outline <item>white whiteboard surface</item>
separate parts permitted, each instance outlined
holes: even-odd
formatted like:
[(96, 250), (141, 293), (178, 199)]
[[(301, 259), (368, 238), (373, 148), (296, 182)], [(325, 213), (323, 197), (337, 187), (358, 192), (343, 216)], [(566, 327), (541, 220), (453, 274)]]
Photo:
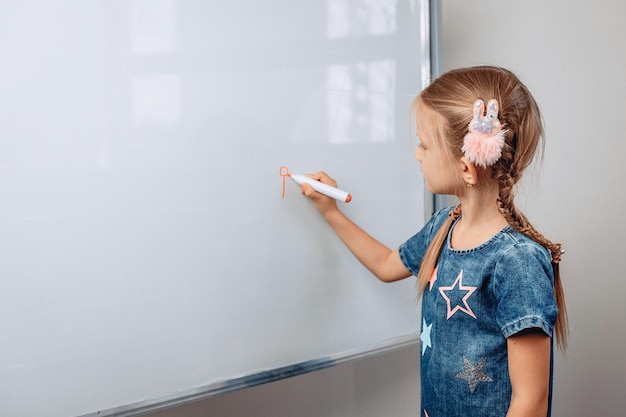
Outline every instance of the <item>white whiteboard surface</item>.
[(0, 7), (0, 417), (82, 415), (148, 401), (262, 371), (359, 350), (420, 330), (413, 279), (394, 284), (381, 284), (353, 259), (293, 183), (288, 183), (285, 200), (281, 200), (280, 165), (300, 173), (327, 170), (354, 198), (344, 211), (381, 241), (394, 248), (424, 224), (424, 190), (410, 146), (409, 105), (428, 77), (426, 21), (420, 1), (402, 0), (253, 1), (96, 0), (5, 0)]

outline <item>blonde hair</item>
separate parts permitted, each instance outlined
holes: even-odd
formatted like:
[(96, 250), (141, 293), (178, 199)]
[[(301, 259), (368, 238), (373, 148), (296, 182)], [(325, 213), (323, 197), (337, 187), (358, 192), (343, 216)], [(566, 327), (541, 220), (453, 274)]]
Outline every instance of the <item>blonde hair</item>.
[[(555, 327), (556, 339), (560, 349), (565, 350), (568, 329), (566, 309), (559, 268), (559, 263), (561, 256), (561, 245), (550, 241), (539, 232), (517, 208), (514, 203), (513, 186), (520, 180), (523, 170), (530, 165), (539, 147), (543, 152), (543, 125), (538, 105), (524, 84), (511, 72), (502, 68), (486, 66), (454, 70), (446, 73), (435, 80), (415, 99), (414, 107), (424, 106), (438, 114), (439, 126), (430, 126), (429, 130), (435, 140), (453, 157), (460, 157), (464, 138), (473, 115), (472, 110), (474, 101), (480, 99), (486, 102), (491, 99), (496, 99), (499, 104), (499, 119), (506, 130), (505, 144), (500, 159), (489, 170), (490, 179), (498, 183), (499, 193), (497, 204), (500, 212), (511, 226), (546, 248), (551, 253), (554, 276), (554, 292), (559, 312)], [(420, 293), (424, 290), (432, 274), (454, 219), (460, 215), (461, 208), (457, 207), (435, 236), (425, 254), (418, 276)]]

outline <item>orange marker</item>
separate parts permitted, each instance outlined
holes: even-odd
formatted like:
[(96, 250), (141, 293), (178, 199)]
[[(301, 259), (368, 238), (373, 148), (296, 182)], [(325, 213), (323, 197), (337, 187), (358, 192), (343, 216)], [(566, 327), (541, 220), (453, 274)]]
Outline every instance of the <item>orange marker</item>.
[(288, 168), (283, 165), (280, 169), (280, 175), (283, 176), (283, 199), (284, 197), (284, 181), (287, 176), (294, 180), (297, 184), (301, 185), (305, 183), (310, 185), (315, 190), (325, 195), (343, 202), (348, 203), (352, 200), (350, 193), (308, 177), (304, 175), (296, 174), (292, 174), (288, 172)]

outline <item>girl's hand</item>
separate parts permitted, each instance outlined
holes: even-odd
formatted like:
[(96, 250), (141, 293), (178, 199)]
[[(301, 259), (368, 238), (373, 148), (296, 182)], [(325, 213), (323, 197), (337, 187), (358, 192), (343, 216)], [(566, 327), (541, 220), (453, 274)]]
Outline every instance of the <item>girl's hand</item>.
[[(333, 211), (338, 210), (337, 203), (335, 199), (324, 195), (316, 191), (310, 185), (306, 184), (302, 184), (301, 193), (311, 199), (318, 210), (323, 216)], [(337, 188), (337, 182), (323, 171), (320, 171), (314, 174), (306, 174), (306, 176)]]

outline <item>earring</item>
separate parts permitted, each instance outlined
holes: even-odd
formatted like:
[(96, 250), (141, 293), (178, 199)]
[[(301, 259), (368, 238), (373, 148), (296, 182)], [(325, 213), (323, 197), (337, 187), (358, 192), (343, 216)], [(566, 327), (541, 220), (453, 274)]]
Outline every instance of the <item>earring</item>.
[(470, 188), (471, 188), (475, 185), (474, 184), (467, 182), (466, 181), (465, 185)]

